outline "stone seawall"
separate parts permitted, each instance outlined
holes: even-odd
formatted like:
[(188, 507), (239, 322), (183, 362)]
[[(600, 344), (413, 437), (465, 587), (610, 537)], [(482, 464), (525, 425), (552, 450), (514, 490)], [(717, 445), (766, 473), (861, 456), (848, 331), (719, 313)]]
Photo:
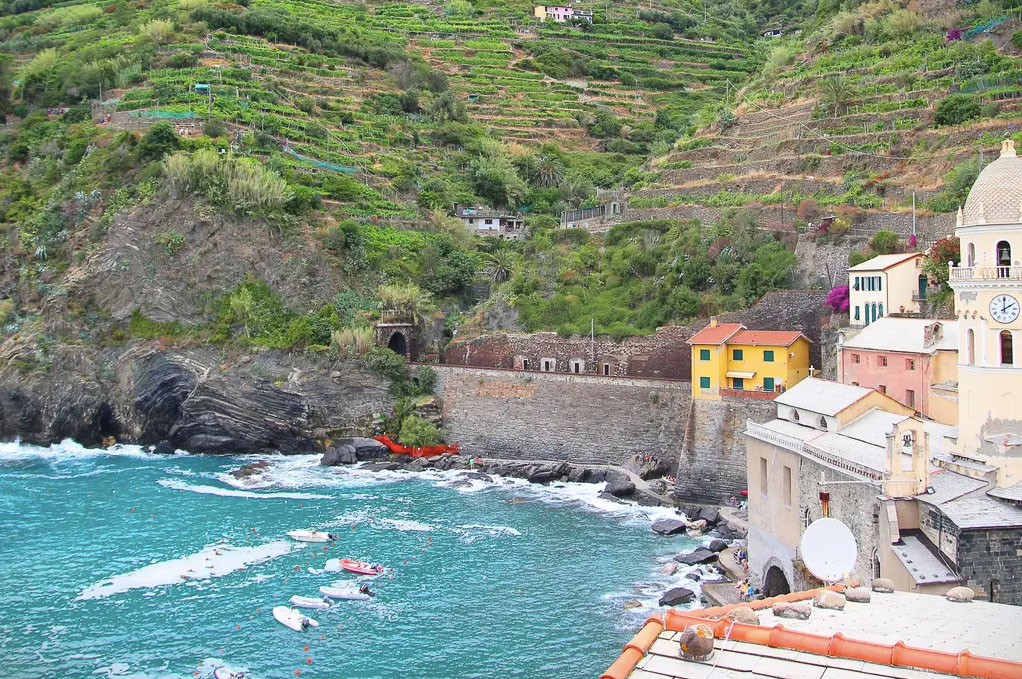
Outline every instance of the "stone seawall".
[(747, 488), (745, 430), (747, 421), (762, 423), (775, 418), (776, 408), (772, 400), (741, 397), (726, 397), (719, 400), (694, 400), (692, 433), (680, 457), (674, 494), (679, 500), (706, 503), (719, 503)]
[(691, 382), (620, 377), (530, 372), (448, 366), (432, 366), (438, 376), (437, 395), (443, 399), (444, 434), (447, 440), (461, 444), (463, 454), (502, 458), (548, 460), (594, 463), (625, 464), (637, 453), (657, 455), (673, 469), (677, 465), (691, 391)]
[(463, 454), (500, 458), (625, 465), (637, 454), (653, 454), (665, 461), (678, 478), (674, 494), (679, 501), (717, 503), (746, 488), (745, 440), (743, 434), (747, 421), (764, 422), (774, 418), (776, 409), (772, 401), (734, 396), (718, 400), (691, 400), (691, 382), (637, 378), (515, 371), (442, 365), (433, 367), (438, 376), (437, 395), (442, 399), (445, 440), (461, 444)]

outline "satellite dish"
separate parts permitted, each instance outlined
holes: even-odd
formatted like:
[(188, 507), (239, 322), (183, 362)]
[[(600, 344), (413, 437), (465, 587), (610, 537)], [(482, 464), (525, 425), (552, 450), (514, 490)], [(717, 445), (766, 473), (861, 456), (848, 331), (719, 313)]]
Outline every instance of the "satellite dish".
[(839, 520), (831, 518), (822, 518), (813, 522), (804, 532), (800, 544), (803, 563), (814, 576), (827, 583), (837, 583), (854, 569), (857, 556), (857, 548), (854, 536), (848, 527)]

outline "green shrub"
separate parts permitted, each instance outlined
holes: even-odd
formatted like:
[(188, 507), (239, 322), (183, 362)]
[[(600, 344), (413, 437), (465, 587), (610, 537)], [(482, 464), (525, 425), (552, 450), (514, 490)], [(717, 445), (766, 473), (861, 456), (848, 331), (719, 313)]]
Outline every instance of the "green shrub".
[(1013, 46), (1017, 49), (1022, 49), (1022, 30), (1014, 32), (1011, 37), (1011, 42)]
[(155, 239), (156, 243), (163, 246), (165, 251), (168, 256), (174, 256), (183, 246), (185, 242), (185, 238), (183, 234), (173, 230), (157, 235)]
[(11, 316), (15, 308), (14, 303), (8, 299), (0, 299), (0, 326), (3, 326)]
[(414, 415), (407, 415), (403, 420), (398, 438), (401, 443), (407, 446), (416, 447), (438, 445), (441, 441), (440, 432), (434, 425), (421, 417)]
[(953, 94), (940, 101), (936, 108), (934, 119), (938, 125), (958, 125), (979, 117), (981, 112), (980, 103), (974, 98), (965, 94)]
[(331, 346), (335, 348), (340, 355), (350, 358), (364, 356), (373, 346), (374, 340), (372, 327), (347, 327), (331, 332)]
[(363, 366), (367, 369), (389, 378), (393, 383), (402, 384), (407, 378), (407, 363), (404, 357), (386, 348), (373, 346), (362, 357)]
[(158, 160), (168, 153), (180, 148), (180, 140), (176, 133), (172, 124), (166, 121), (159, 121), (152, 125), (146, 132), (136, 148), (136, 152), (142, 160)]
[(204, 123), (203, 132), (206, 136), (213, 138), (218, 138), (224, 136), (226, 133), (226, 126), (223, 120), (218, 117), (212, 117)]
[(146, 339), (154, 339), (179, 337), (186, 334), (186, 329), (179, 323), (173, 321), (163, 322), (153, 321), (142, 314), (137, 308), (132, 314), (129, 324), (131, 336), (135, 338)]
[(887, 254), (894, 254), (902, 251), (903, 246), (896, 233), (889, 230), (879, 230), (873, 236), (870, 241), (870, 248), (873, 253), (878, 255)]
[(870, 259), (870, 255), (864, 252), (855, 250), (857, 251), (850, 251), (848, 261), (850, 267), (852, 267), (862, 263)]
[(164, 165), (166, 177), (173, 188), (202, 195), (215, 204), (227, 206), (237, 211), (280, 209), (291, 197), (292, 193), (283, 179), (254, 160), (218, 153), (211, 149), (200, 149), (190, 154), (179, 152), (168, 157)]

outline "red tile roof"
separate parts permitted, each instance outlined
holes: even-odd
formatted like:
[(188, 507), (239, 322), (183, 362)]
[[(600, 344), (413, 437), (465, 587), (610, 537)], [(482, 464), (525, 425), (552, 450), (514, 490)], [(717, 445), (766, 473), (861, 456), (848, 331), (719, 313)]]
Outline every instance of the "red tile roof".
[(713, 327), (708, 325), (691, 337), (688, 341), (689, 344), (722, 344), (729, 338), (736, 333), (744, 329), (743, 325), (739, 323), (723, 323)]
[(728, 339), (727, 344), (762, 345), (789, 346), (793, 343), (800, 337), (805, 337), (800, 331), (752, 330), (743, 329)]
[(1022, 677), (1022, 662), (973, 655), (967, 650), (955, 653), (925, 648), (915, 648), (898, 641), (891, 645), (846, 638), (839, 632), (832, 635), (822, 635), (787, 629), (782, 626), (764, 627), (727, 621), (723, 616), (741, 605), (756, 609), (768, 608), (779, 602), (801, 601), (814, 598), (822, 590), (844, 591), (845, 586), (841, 584), (793, 593), (751, 602), (699, 610), (681, 611), (670, 609), (649, 618), (638, 634), (626, 645), (618, 658), (599, 679), (626, 679), (663, 631), (681, 631), (694, 624), (706, 624), (712, 627), (715, 637), (826, 656), (856, 660), (895, 667), (916, 668), (953, 675), (994, 679)]

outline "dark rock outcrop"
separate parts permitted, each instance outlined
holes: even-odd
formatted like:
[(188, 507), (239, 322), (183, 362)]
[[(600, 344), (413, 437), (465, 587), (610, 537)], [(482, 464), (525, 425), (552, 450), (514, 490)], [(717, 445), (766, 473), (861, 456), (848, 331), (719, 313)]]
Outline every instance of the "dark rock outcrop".
[(345, 464), (352, 464), (357, 462), (356, 450), (353, 446), (346, 444), (334, 445), (324, 452), (320, 464), (323, 466), (335, 466)]
[(231, 476), (237, 479), (243, 479), (262, 474), (264, 470), (270, 466), (270, 461), (262, 460), (245, 465), (231, 472)]
[(622, 475), (616, 475), (608, 480), (605, 492), (618, 497), (626, 497), (632, 494), (635, 490), (635, 484), (626, 477)]
[(26, 442), (46, 445), (69, 437), (92, 447), (112, 437), (118, 441), (158, 446), (161, 453), (181, 449), (199, 453), (308, 453), (323, 449), (320, 441), (333, 437), (334, 431), (355, 429), (369, 422), (375, 412), (389, 412), (393, 402), (386, 379), (364, 372), (353, 364), (328, 361), (325, 357), (281, 351), (263, 351), (240, 360), (225, 359), (217, 349), (160, 350), (149, 345), (126, 345), (111, 349), (65, 344), (54, 347), (47, 370), (35, 369), (24, 357), (32, 356), (25, 347), (13, 343), (0, 361), (0, 439), (20, 438)]
[(687, 527), (685, 521), (667, 518), (662, 518), (653, 522), (651, 529), (655, 532), (661, 535), (673, 535), (685, 532)]
[(719, 539), (714, 539), (709, 542), (708, 549), (715, 553), (720, 553), (728, 548), (728, 543), (723, 540)]
[(669, 590), (662, 595), (658, 603), (661, 606), (671, 606), (688, 603), (692, 602), (695, 598), (694, 591), (684, 587), (677, 587)]
[(707, 563), (711, 562), (717, 559), (717, 554), (704, 547), (699, 547), (689, 553), (676, 555), (674, 558), (675, 561), (689, 565), (693, 565)]

